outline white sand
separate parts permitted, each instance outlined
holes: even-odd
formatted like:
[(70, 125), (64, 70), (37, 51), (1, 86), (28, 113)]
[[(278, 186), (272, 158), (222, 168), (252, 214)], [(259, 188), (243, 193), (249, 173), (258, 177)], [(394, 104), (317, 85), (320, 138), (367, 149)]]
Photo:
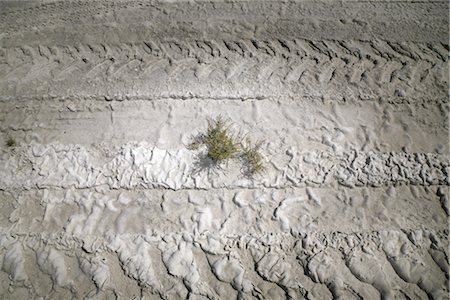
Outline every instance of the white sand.
[[(0, 1), (0, 229), (0, 299), (449, 299), (448, 199), (450, 180), (448, 81), (448, 2), (444, 1), (276, 1), (169, 1), (157, 2), (118, 0), (112, 1)], [(220, 115), (233, 121), (235, 128), (264, 141), (262, 148), (267, 173), (248, 179), (237, 162), (222, 163), (222, 170), (207, 170), (202, 152), (186, 149), (191, 137), (205, 129), (207, 118)], [(10, 136), (17, 142), (15, 147), (5, 146)]]

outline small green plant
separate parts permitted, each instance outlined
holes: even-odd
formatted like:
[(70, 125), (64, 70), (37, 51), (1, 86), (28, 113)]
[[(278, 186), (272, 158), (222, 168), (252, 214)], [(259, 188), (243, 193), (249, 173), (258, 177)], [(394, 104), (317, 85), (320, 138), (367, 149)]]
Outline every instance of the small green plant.
[(246, 175), (253, 175), (261, 173), (265, 170), (263, 163), (263, 158), (260, 152), (262, 142), (258, 142), (254, 146), (249, 138), (243, 139), (240, 134), (233, 133), (230, 122), (224, 120), (222, 116), (220, 116), (215, 119), (208, 119), (208, 126), (206, 132), (193, 137), (192, 141), (188, 147), (189, 149), (196, 150), (202, 146), (207, 147), (207, 156), (216, 164), (233, 158), (241, 160), (243, 162)]
[(263, 158), (261, 154), (260, 150), (262, 143), (262, 141), (257, 142), (254, 146), (251, 142), (247, 137), (246, 142), (247, 143), (242, 146), (243, 151), (242, 156), (246, 164), (247, 170), (248, 168), (247, 172), (251, 174), (251, 175), (263, 173), (265, 170), (265, 168), (263, 164)]
[(230, 158), (234, 156), (239, 150), (239, 144), (237, 138), (231, 134), (229, 127), (230, 126), (220, 115), (216, 120), (208, 119), (208, 125), (206, 134), (201, 134), (194, 138), (190, 145), (190, 149), (196, 150), (201, 146), (206, 146), (208, 150), (207, 154), (209, 158), (216, 162), (220, 162)]
[(6, 141), (6, 145), (8, 148), (12, 148), (16, 146), (16, 142), (14, 138), (12, 137), (8, 137)]

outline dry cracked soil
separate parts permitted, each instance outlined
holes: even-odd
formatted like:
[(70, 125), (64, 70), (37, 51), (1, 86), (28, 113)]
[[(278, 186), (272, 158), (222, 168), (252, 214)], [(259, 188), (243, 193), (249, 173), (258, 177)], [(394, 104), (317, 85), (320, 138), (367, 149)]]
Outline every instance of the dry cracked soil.
[[(271, 1), (147, 1), (133, 0), (83, 1), (2, 1), (0, 10), (0, 299), (443, 299), (449, 299), (449, 123), (448, 86), (449, 82), (448, 1), (377, 0)], [(231, 121), (236, 129), (264, 142), (261, 147), (266, 172), (252, 177), (244, 176), (238, 161), (229, 160), (212, 169), (202, 148), (195, 151), (187, 149), (192, 136), (205, 130), (208, 119), (221, 115)]]

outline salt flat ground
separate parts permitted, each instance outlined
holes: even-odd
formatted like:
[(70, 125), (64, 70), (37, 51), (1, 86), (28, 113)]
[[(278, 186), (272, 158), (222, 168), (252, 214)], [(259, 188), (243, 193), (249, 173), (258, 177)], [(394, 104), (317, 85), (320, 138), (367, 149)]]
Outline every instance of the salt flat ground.
[[(176, 1), (1, 1), (0, 11), (0, 299), (449, 299), (448, 200), (449, 189), (448, 1)], [(243, 175), (237, 162), (222, 164), (223, 171), (215, 172), (203, 168), (202, 151), (187, 150), (191, 136), (205, 130), (207, 117), (227, 117), (237, 129), (265, 142), (262, 146), (266, 173), (249, 178)]]

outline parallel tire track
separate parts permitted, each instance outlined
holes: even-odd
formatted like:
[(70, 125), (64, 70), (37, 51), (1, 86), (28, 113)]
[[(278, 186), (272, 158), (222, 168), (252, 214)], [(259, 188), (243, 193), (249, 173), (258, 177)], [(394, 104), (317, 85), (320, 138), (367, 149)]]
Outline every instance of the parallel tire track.
[[(0, 142), (14, 138), (0, 153), (0, 299), (15, 299), (319, 299), (448, 299), (449, 259), (447, 222), (449, 214), (450, 157), (447, 153), (449, 61), (447, 1), (380, 0), (370, 1), (203, 1), (170, 3), (138, 0), (72, 1), (0, 1)], [(245, 176), (241, 164), (231, 160), (222, 170), (212, 167), (202, 151), (189, 151), (183, 146), (189, 135), (203, 127), (205, 115), (221, 113), (257, 137), (271, 139), (262, 145), (267, 173), (253, 177)]]

